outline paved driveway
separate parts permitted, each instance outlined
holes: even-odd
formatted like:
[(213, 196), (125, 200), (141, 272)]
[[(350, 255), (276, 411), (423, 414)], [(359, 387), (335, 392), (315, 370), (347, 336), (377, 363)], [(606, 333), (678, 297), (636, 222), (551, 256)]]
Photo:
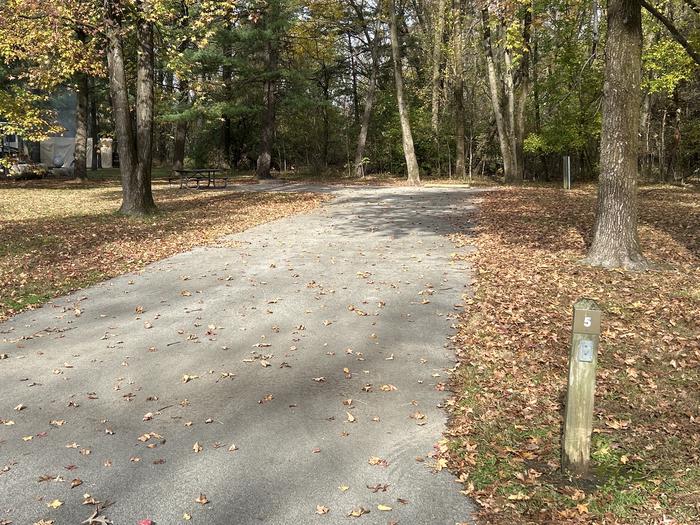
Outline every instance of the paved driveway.
[(84, 498), (109, 503), (103, 514), (116, 525), (134, 524), (147, 517), (159, 525), (187, 523), (218, 524), (335, 524), (339, 523), (440, 525), (470, 522), (470, 504), (449, 472), (435, 473), (429, 455), (444, 428), (445, 416), (440, 407), (453, 358), (447, 340), (469, 278), (469, 270), (450, 261), (454, 247), (445, 235), (460, 221), (472, 195), (468, 190), (388, 188), (334, 190), (335, 198), (314, 213), (291, 217), (231, 236), (223, 247), (198, 248), (151, 265), (141, 273), (119, 277), (55, 301), (38, 310), (21, 314), (0, 326), (0, 408), (0, 518), (22, 525), (38, 522), (77, 525), (90, 516), (95, 505), (83, 505)]

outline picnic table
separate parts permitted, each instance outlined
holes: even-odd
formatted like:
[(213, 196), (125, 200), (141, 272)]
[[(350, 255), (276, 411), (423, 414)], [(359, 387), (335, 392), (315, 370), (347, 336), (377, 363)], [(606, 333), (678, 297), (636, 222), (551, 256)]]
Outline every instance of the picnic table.
[[(169, 177), (169, 184), (175, 181), (179, 181), (180, 188), (195, 188), (199, 189), (204, 187), (209, 188), (217, 188), (217, 181), (222, 182), (221, 188), (226, 188), (229, 176), (224, 174), (225, 170), (218, 168), (200, 168), (184, 169), (173, 169), (173, 176)], [(206, 181), (206, 186), (203, 185)], [(196, 184), (193, 187), (192, 183)]]

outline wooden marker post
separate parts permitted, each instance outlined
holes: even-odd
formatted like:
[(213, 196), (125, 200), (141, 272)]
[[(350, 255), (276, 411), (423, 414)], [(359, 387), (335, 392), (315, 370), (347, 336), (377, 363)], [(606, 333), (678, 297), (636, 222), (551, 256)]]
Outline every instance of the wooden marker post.
[(595, 386), (595, 373), (600, 333), (601, 312), (595, 301), (583, 298), (576, 302), (573, 308), (573, 323), (569, 365), (569, 370), (562, 449), (562, 469), (577, 475), (586, 475), (589, 466)]

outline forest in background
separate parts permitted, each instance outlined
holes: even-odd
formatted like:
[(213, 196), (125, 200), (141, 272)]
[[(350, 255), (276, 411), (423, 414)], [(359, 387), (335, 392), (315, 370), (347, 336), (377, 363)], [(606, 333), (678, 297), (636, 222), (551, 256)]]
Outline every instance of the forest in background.
[[(156, 165), (220, 166), (241, 169), (265, 168), (354, 175), (406, 171), (399, 105), (411, 128), (417, 166), (423, 176), (464, 178), (484, 174), (509, 180), (559, 180), (563, 155), (570, 155), (574, 180), (596, 180), (598, 169), (606, 32), (605, 4), (597, 1), (335, 0), (242, 0), (234, 3), (199, 0), (76, 1), (8, 0), (0, 8), (0, 88), (1, 133), (18, 133), (32, 140), (59, 130), (49, 104), (54, 94), (67, 88), (76, 93), (76, 131), (99, 138), (118, 135), (119, 125), (135, 124), (150, 80), (153, 99), (152, 158)], [(680, 182), (696, 175), (700, 148), (698, 53), (700, 6), (693, 0), (643, 1), (642, 101), (640, 112), (640, 174), (651, 181)], [(121, 47), (124, 101), (128, 117), (120, 124), (109, 88), (107, 58), (116, 41)], [(397, 85), (392, 55), (399, 59), (402, 104), (397, 104)], [(397, 47), (392, 50), (392, 19), (397, 34)]]

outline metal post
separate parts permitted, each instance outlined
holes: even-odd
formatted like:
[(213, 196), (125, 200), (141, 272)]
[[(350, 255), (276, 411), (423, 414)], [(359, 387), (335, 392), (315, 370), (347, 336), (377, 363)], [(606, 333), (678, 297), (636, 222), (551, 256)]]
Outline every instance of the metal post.
[(601, 312), (595, 301), (583, 298), (576, 302), (573, 308), (573, 321), (571, 345), (569, 361), (569, 370), (562, 449), (562, 469), (577, 475), (585, 475), (589, 468), (595, 384), (595, 373), (600, 333)]
[(571, 169), (570, 156), (566, 155), (568, 156), (563, 156), (563, 187), (568, 190), (571, 189)]

